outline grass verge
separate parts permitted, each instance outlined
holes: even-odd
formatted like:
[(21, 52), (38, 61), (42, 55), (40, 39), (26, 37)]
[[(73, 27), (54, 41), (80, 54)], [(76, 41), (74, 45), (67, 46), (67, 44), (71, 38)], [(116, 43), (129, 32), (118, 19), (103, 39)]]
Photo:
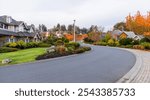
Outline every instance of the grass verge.
[(2, 63), (3, 58), (4, 59), (8, 59), (6, 58), (12, 59), (12, 62), (9, 64), (6, 65), (17, 64), (19, 64), (28, 62), (32, 62), (36, 60), (34, 59), (39, 55), (43, 54), (47, 51), (44, 50), (47, 48), (32, 48), (33, 49), (18, 50), (20, 51), (5, 53), (0, 53), (0, 66), (5, 65), (3, 64)]

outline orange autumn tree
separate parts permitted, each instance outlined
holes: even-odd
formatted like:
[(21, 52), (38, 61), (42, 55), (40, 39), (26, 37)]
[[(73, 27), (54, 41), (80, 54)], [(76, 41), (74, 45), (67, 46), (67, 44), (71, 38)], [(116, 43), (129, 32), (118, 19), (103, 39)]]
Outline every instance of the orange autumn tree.
[(142, 14), (138, 11), (136, 15), (132, 16), (129, 14), (126, 18), (126, 25), (127, 29), (136, 33), (137, 34), (143, 35), (147, 37), (149, 37), (150, 35), (149, 36), (150, 30), (150, 12), (147, 13), (147, 15), (140, 15)]

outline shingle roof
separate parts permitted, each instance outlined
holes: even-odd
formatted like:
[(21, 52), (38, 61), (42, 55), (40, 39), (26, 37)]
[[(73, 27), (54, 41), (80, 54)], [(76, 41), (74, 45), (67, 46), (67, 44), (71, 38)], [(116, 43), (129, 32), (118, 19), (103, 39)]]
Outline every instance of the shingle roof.
[(126, 35), (127, 33), (128, 38), (135, 38), (137, 35), (136, 36), (134, 32), (129, 32), (123, 31)]
[(24, 37), (33, 37), (37, 34), (34, 33), (22, 32), (14, 32), (5, 30), (1, 30), (0, 28), (0, 35), (11, 36)]
[(11, 17), (11, 22), (9, 24), (6, 19), (7, 19), (8, 16), (0, 16), (0, 22), (5, 24), (12, 25), (16, 25), (17, 26), (21, 24), (23, 22), (21, 21), (17, 21), (12, 18)]
[(119, 30), (115, 30), (111, 32), (113, 33), (111, 34), (115, 34), (119, 35), (123, 32)]

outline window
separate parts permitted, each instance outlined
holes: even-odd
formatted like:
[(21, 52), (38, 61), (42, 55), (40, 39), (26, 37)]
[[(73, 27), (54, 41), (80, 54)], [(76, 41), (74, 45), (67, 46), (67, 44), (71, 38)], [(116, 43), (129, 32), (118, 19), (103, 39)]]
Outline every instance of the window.
[(11, 36), (8, 40), (8, 42), (16, 42), (16, 38), (15, 40), (14, 36)]
[(8, 29), (8, 26), (6, 25), (4, 25), (4, 29)]
[(29, 43), (30, 41), (28, 37), (25, 39), (25, 43)]
[(1, 22), (0, 24), (0, 28), (3, 28), (3, 24)]

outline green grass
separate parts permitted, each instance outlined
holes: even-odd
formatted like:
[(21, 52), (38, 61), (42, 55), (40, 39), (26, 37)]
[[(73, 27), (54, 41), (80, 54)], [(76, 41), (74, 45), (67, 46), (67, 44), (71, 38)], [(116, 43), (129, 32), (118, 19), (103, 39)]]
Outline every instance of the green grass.
[(18, 50), (20, 51), (5, 53), (0, 53), (0, 66), (4, 65), (3, 63), (2, 65), (2, 60), (5, 59), (10, 58), (8, 59), (12, 59), (12, 62), (9, 64), (19, 64), (28, 62), (32, 62), (36, 60), (35, 59), (37, 56), (42, 54), (45, 53), (45, 49), (47, 48), (32, 48), (32, 49)]

